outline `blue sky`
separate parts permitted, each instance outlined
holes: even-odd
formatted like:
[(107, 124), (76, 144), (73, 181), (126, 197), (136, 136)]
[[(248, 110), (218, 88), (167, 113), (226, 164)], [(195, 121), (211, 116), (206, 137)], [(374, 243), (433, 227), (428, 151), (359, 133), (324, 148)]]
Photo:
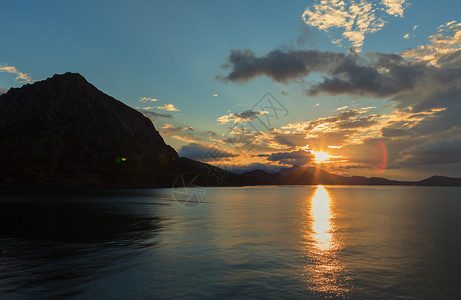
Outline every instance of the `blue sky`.
[[(445, 120), (456, 115), (458, 102), (438, 90), (424, 93), (446, 98), (432, 99), (432, 105), (415, 100), (418, 82), (405, 89), (393, 79), (389, 81), (400, 88), (379, 94), (360, 84), (360, 89), (344, 89), (339, 92), (326, 88), (309, 97), (305, 92), (326, 78), (344, 79), (346, 75), (323, 68), (308, 73), (293, 74), (285, 64), (266, 55), (277, 50), (285, 59), (298, 58), (311, 50), (324, 56), (328, 53), (342, 54), (351, 58), (351, 47), (358, 65), (376, 69), (384, 76), (383, 66), (369, 57), (368, 53), (395, 54), (403, 58), (414, 77), (430, 72), (422, 70), (423, 65), (436, 74), (460, 68), (457, 49), (461, 46), (457, 37), (460, 6), (460, 1), (384, 0), (348, 1), (326, 0), (321, 1), (20, 1), (9, 1), (2, 4), (2, 17), (0, 63), (0, 91), (50, 77), (55, 73), (78, 72), (99, 89), (132, 107), (151, 112), (154, 124), (168, 142), (182, 154), (231, 168), (262, 164), (272, 169), (298, 164), (316, 164), (337, 174), (379, 176), (406, 179), (414, 179), (433, 174), (461, 176), (460, 161), (461, 137), (457, 130), (459, 123)], [(287, 116), (272, 119), (270, 127), (252, 132), (252, 123), (273, 113), (260, 108), (245, 114), (268, 91), (289, 111)], [(234, 126), (255, 145), (248, 151), (226, 141)], [(229, 61), (231, 54), (239, 52), (240, 58), (260, 63), (257, 67)], [(235, 80), (229, 80), (229, 74), (237, 68), (255, 68)], [(207, 156), (207, 149), (218, 147), (225, 155), (219, 158)], [(314, 158), (322, 151), (331, 156), (322, 162)], [(288, 76), (277, 81), (273, 77), (280, 69)], [(451, 64), (435, 62), (450, 55)], [(458, 89), (460, 84), (456, 81), (445, 90)], [(401, 121), (406, 118), (415, 121), (409, 125)], [(344, 114), (334, 122), (327, 118)], [(422, 107), (411, 113), (407, 107), (418, 107)], [(143, 97), (158, 100), (140, 102)], [(377, 167), (386, 158), (386, 167)], [(358, 127), (359, 122), (366, 122), (368, 126)], [(252, 55), (243, 54), (243, 50), (250, 50)], [(385, 144), (385, 154), (379, 148)], [(429, 38), (438, 33), (442, 36)], [(456, 77), (453, 72), (446, 76)]]

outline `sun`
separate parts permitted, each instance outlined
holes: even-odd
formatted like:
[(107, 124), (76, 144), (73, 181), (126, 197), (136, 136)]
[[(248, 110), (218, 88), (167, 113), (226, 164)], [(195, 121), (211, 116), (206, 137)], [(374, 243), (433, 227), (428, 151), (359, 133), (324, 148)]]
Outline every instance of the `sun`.
[(333, 156), (325, 152), (319, 151), (311, 151), (312, 155), (313, 153), (315, 157), (315, 163), (322, 164), (320, 163), (325, 163), (327, 161), (331, 158), (333, 158)]

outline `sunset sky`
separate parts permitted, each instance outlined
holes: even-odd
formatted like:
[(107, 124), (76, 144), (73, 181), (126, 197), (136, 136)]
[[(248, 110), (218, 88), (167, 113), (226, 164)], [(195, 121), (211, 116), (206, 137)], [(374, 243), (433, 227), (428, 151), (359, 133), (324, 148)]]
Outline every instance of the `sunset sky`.
[(319, 166), (336, 174), (374, 176), (396, 179), (420, 180), (432, 175), (461, 176), (461, 2), (454, 0), (375, 0), (259, 1), (56, 1), (7, 1), (1, 5), (2, 17), (0, 59), (0, 94), (11, 88), (51, 77), (55, 73), (78, 72), (99, 89), (148, 116), (165, 139), (181, 155), (239, 171), (260, 168), (271, 170), (297, 165)]

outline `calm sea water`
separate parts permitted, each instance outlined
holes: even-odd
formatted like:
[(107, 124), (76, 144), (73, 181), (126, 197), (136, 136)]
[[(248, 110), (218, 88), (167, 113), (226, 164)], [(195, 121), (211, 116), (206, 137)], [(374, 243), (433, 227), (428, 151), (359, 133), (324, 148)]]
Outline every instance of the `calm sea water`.
[(42, 298), (57, 297), (130, 299), (141, 298), (273, 298), (351, 298), (460, 299), (461, 293), (461, 188), (433, 187), (379, 187), (304, 186), (286, 187), (210, 188), (204, 201), (195, 207), (184, 206), (176, 201), (170, 189), (81, 192), (65, 195), (57, 193), (4, 193), (0, 198), (0, 298)]

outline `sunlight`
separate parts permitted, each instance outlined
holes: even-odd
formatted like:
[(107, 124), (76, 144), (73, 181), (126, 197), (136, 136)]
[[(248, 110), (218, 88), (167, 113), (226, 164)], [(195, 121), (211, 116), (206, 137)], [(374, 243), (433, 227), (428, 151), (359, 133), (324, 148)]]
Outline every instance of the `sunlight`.
[(304, 230), (305, 244), (305, 254), (308, 262), (304, 265), (303, 274), (311, 289), (317, 292), (340, 296), (343, 293), (348, 293), (348, 288), (344, 284), (344, 268), (338, 258), (338, 251), (342, 250), (342, 245), (338, 238), (335, 228), (335, 201), (331, 198), (327, 190), (324, 186), (318, 185), (312, 197), (311, 195), (306, 203), (306, 226)]
[(324, 163), (329, 160), (329, 159), (333, 157), (333, 156), (325, 152), (319, 151), (311, 151), (313, 155), (314, 153), (315, 159), (315, 163)]
[(331, 223), (330, 222), (332, 216), (330, 208), (330, 198), (324, 186), (319, 185), (312, 200), (312, 213), (313, 221), (312, 228), (314, 232), (314, 236), (316, 243), (317, 248), (321, 250), (329, 249), (332, 245)]

